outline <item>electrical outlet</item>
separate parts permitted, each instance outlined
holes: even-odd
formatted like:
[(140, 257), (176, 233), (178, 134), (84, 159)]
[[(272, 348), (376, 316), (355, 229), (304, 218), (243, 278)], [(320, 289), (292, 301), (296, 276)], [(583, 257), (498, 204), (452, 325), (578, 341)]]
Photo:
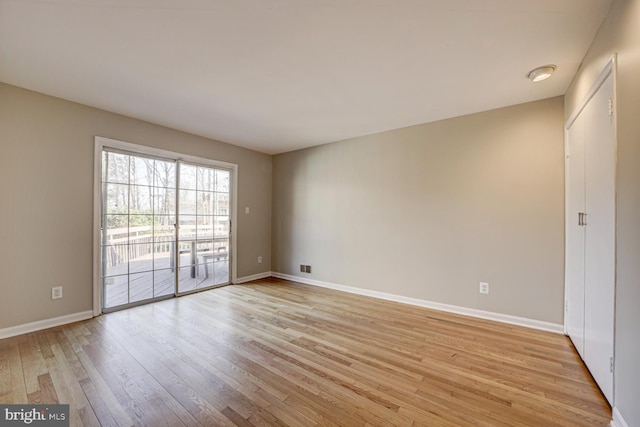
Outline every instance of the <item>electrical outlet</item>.
[(51, 296), (52, 300), (56, 299), (60, 299), (63, 298), (63, 287), (61, 286), (57, 287), (52, 287), (51, 290)]
[(263, 262), (263, 258), (262, 256), (258, 256), (257, 261), (258, 263), (262, 263)]
[(489, 283), (485, 282), (480, 282), (479, 287), (479, 292), (482, 294), (489, 294)]
[(300, 266), (300, 272), (303, 272), (304, 273), (306, 269), (306, 266), (302, 264)]

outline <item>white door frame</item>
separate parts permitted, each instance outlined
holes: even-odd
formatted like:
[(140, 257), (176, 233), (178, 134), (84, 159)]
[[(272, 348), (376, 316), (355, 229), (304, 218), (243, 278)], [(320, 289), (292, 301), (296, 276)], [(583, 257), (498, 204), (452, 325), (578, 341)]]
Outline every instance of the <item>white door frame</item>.
[(127, 151), (133, 154), (139, 154), (164, 158), (179, 161), (201, 164), (205, 166), (224, 168), (231, 171), (231, 203), (230, 207), (231, 231), (230, 241), (231, 251), (230, 255), (231, 275), (231, 283), (235, 283), (237, 276), (237, 238), (237, 197), (238, 165), (231, 163), (194, 156), (142, 145), (96, 136), (94, 151), (94, 195), (93, 208), (94, 212), (93, 231), (93, 315), (98, 316), (102, 314), (101, 260), (100, 253), (100, 232), (102, 201), (101, 195), (102, 177), (102, 151), (106, 147)]

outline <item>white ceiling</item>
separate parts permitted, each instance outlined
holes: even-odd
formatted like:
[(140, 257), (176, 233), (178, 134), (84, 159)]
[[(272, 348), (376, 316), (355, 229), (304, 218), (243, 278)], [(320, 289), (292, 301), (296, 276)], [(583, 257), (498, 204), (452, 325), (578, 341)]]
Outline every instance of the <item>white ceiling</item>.
[[(271, 154), (564, 94), (610, 5), (611, 0), (0, 0), (0, 81)], [(550, 63), (559, 66), (552, 78), (535, 85), (524, 77), (533, 67)]]

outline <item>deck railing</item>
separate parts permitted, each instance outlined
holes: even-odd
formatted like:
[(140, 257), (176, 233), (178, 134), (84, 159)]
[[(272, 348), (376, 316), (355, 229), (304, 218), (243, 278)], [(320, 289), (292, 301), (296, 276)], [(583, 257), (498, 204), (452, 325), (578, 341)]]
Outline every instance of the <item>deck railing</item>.
[[(157, 253), (173, 253), (173, 246), (175, 242), (175, 232), (155, 233), (152, 226), (139, 226), (135, 227), (111, 229), (107, 230), (103, 244), (107, 266), (112, 267), (121, 264), (127, 260), (134, 260)], [(191, 240), (196, 240), (196, 226), (181, 226), (179, 252), (190, 250), (191, 246)], [(201, 235), (213, 235), (215, 227), (198, 226), (197, 232)], [(221, 238), (214, 238), (203, 240), (203, 242), (209, 242), (217, 240), (226, 240), (226, 236)]]

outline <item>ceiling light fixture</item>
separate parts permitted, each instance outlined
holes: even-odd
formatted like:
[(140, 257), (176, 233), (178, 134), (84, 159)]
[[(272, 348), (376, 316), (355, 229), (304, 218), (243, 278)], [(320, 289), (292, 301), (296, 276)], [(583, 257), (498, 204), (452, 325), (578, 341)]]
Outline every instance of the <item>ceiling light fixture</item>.
[(551, 64), (536, 68), (531, 71), (527, 74), (527, 78), (534, 82), (538, 82), (549, 78), (556, 69), (556, 65)]

